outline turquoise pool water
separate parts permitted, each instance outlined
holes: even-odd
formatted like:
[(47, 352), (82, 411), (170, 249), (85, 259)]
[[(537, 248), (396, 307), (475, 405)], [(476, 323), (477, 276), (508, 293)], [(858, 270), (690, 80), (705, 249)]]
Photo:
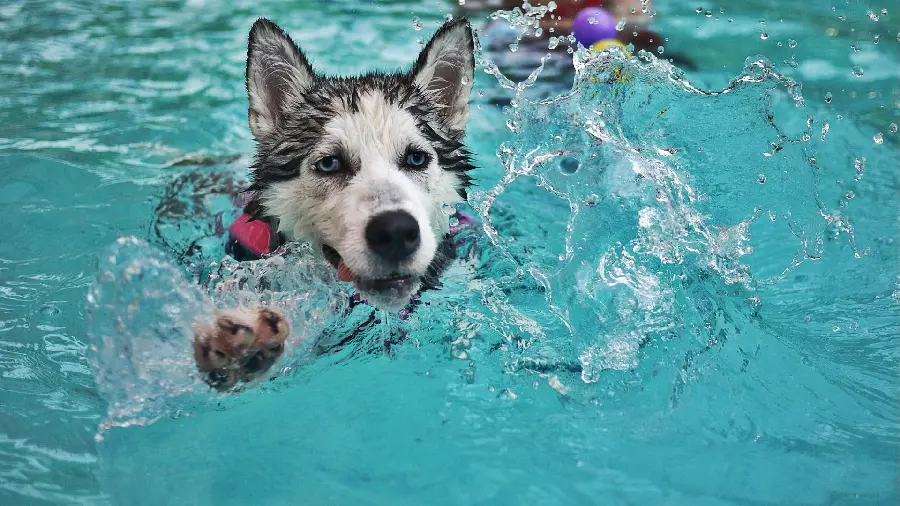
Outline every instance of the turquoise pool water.
[[(337, 73), (406, 64), (451, 7), (443, 2), (269, 1), (43, 2), (11, 0), (0, 5), (0, 168), (0, 203), (8, 233), (0, 245), (0, 504), (896, 504), (900, 496), (900, 346), (898, 277), (900, 26), (896, 5), (856, 2), (658, 2), (657, 28), (670, 38), (663, 54), (688, 54), (698, 68), (681, 72), (650, 58), (579, 59), (575, 85), (553, 88), (560, 96), (539, 104), (522, 98), (505, 110), (490, 99), (504, 92), (495, 75), (478, 71), (470, 140), (481, 167), (470, 208), (484, 219), (478, 260), (456, 269), (406, 324), (416, 338), (394, 348), (392, 358), (366, 352), (387, 330), (381, 326), (340, 353), (310, 362), (299, 346), (277, 381), (225, 399), (192, 389), (179, 372), (178, 341), (153, 340), (151, 323), (178, 326), (164, 304), (195, 309), (204, 298), (155, 239), (155, 212), (169, 183), (197, 171), (241, 177), (251, 154), (243, 82), (246, 33), (256, 16), (268, 16), (287, 28), (317, 64)], [(293, 296), (307, 334), (326, 325), (340, 290), (315, 278), (321, 266), (305, 259), (283, 271), (269, 263), (248, 267), (253, 279), (275, 276), (293, 290), (271, 296), (283, 303)], [(137, 295), (148, 302), (126, 329), (156, 360), (131, 364), (114, 352), (123, 335), (104, 331), (119, 301)], [(522, 80), (542, 56), (524, 54), (506, 74)], [(129, 261), (156, 275), (139, 284), (118, 275)], [(483, 67), (510, 61), (503, 53), (484, 51)], [(552, 82), (552, 61), (536, 86)], [(120, 372), (99, 375), (97, 362)], [(244, 296), (226, 289), (219, 301)]]

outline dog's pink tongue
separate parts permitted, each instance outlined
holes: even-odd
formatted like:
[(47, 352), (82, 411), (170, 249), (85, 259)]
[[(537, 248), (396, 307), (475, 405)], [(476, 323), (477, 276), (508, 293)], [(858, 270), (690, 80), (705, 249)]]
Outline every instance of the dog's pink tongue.
[(341, 258), (338, 265), (338, 277), (340, 281), (348, 282), (352, 282), (355, 278), (355, 276), (351, 270), (347, 266)]

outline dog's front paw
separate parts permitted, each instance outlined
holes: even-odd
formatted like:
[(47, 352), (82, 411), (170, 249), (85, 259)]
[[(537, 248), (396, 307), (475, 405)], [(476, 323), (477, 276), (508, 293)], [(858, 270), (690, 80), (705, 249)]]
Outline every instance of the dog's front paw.
[(279, 310), (268, 308), (235, 308), (217, 311), (211, 321), (195, 325), (193, 342), (195, 361), (200, 372), (204, 373), (207, 383), (219, 390), (227, 390), (233, 388), (240, 381), (250, 381), (263, 375), (278, 359), (284, 353), (285, 341), (290, 331), (288, 320)]

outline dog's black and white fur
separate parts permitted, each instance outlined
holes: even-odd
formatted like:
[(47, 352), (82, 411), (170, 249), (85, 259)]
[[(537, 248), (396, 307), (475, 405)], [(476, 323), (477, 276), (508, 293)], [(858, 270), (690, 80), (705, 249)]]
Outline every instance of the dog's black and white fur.
[[(468, 21), (459, 18), (442, 26), (424, 48), (409, 72), (371, 73), (357, 77), (327, 77), (314, 71), (305, 55), (279, 26), (262, 18), (250, 30), (246, 75), (250, 128), (258, 146), (252, 176), (253, 199), (247, 210), (254, 218), (267, 221), (287, 240), (310, 241), (338, 271), (339, 279), (352, 282), (363, 299), (390, 311), (406, 305), (422, 288), (430, 287), (451, 258), (448, 219), (441, 206), (464, 200), (472, 162), (463, 141), (474, 75), (474, 40)], [(195, 355), (200, 369), (221, 378), (246, 378), (265, 372), (273, 360), (254, 360), (260, 349), (273, 350), (272, 336), (285, 337), (277, 312), (267, 311), (262, 319), (247, 308), (220, 312), (210, 323), (199, 327), (195, 338)], [(253, 328), (269, 328), (263, 346), (254, 346)], [(257, 371), (227, 372), (247, 368), (247, 364), (265, 364)], [(238, 379), (233, 379), (217, 386), (231, 387)], [(241, 346), (227, 345), (240, 340)]]

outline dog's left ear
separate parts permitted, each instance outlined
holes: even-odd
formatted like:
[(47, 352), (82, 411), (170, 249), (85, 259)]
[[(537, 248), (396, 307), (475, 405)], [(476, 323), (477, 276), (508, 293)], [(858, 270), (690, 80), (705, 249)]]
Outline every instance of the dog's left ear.
[(460, 132), (464, 131), (468, 117), (470, 96), (474, 77), (474, 42), (471, 28), (466, 18), (459, 18), (443, 25), (435, 34), (420, 54), (411, 72), (416, 84), (434, 100), (442, 109), (442, 114), (448, 126), (453, 130)]
[(315, 73), (305, 56), (287, 34), (274, 23), (264, 18), (261, 18), (254, 23), (249, 36), (248, 55), (246, 71), (246, 84), (249, 101), (249, 119), (251, 131), (258, 140), (263, 140), (282, 127), (287, 112), (291, 106), (291, 102), (311, 86), (315, 79)]

